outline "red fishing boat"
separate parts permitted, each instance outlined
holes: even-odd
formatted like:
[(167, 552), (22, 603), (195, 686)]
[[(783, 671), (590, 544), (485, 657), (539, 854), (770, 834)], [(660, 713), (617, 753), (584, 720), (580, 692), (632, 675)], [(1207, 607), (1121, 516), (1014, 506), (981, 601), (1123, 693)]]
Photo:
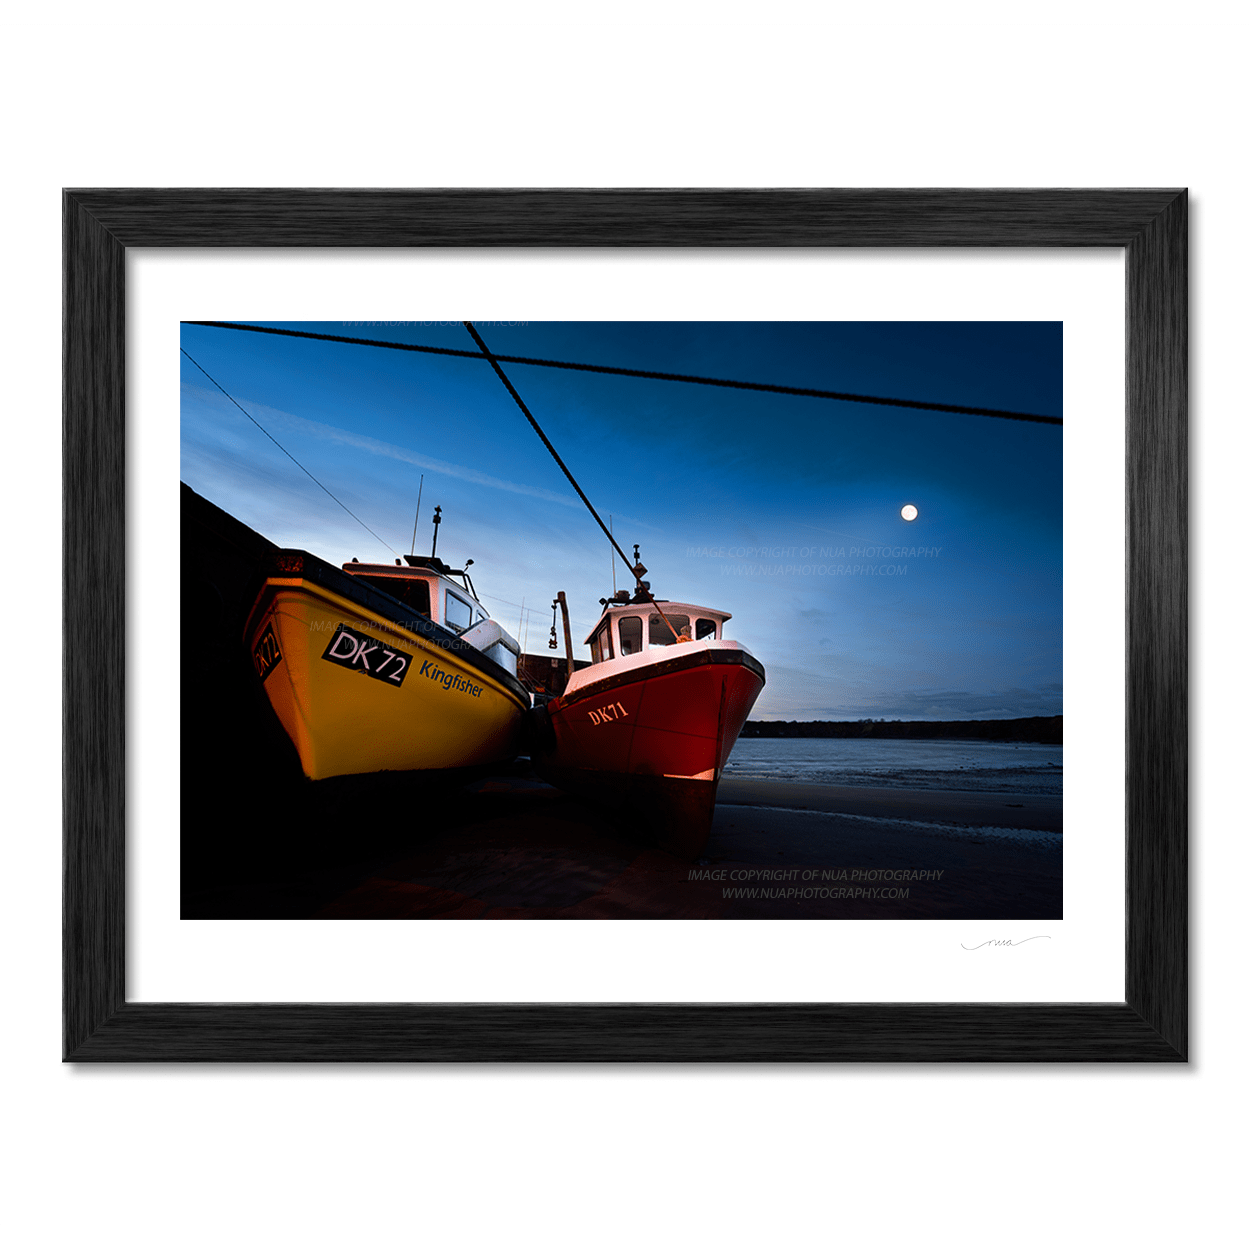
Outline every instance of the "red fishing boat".
[(536, 712), (533, 758), (537, 772), (554, 786), (627, 808), (644, 818), (662, 849), (691, 860), (700, 856), (710, 833), (718, 782), (731, 750), (765, 682), (765, 669), (743, 644), (722, 637), (729, 613), (696, 605), (653, 599), (643, 582), (632, 599), (626, 590), (603, 602), (605, 610), (588, 638), (592, 663), (572, 674), (562, 694)]

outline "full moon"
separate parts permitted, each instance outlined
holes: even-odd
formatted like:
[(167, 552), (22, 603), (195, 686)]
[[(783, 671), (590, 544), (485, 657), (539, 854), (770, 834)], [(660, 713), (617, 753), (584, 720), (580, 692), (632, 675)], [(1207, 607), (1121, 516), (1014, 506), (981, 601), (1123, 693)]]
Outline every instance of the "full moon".
[(901, 517), (907, 521), (914, 521), (918, 515), (918, 510), (913, 504), (907, 504), (901, 510)]

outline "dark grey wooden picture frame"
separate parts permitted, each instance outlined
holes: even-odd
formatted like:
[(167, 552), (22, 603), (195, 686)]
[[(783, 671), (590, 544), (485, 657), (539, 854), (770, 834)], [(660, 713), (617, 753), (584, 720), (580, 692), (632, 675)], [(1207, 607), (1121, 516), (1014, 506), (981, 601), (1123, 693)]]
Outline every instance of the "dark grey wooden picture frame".
[[(64, 805), (63, 1054), (71, 1061), (1185, 1061), (1187, 1052), (1187, 196), (1183, 190), (641, 190), (463, 191), (102, 189), (64, 193), (64, 628)], [(314, 1004), (127, 1003), (125, 996), (125, 260), (128, 247), (1125, 247), (1127, 382), (1126, 958), (1124, 1002), (1090, 1004)]]

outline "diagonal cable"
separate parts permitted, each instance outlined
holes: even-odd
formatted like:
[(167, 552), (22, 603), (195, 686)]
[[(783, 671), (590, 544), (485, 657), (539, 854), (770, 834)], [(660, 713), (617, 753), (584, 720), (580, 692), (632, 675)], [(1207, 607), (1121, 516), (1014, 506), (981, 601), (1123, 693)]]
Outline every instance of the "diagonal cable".
[(294, 463), (335, 502), (384, 546), (395, 554), (394, 549), (379, 536), (340, 500), (301, 463), (223, 388), (184, 348), (180, 348), (183, 354), (228, 400)]
[[(502, 369), (497, 359), (489, 350), (473, 324), (465, 320), (465, 326), (500, 379), (596, 521), (612, 546), (621, 557), (627, 569), (635, 569), (624, 552), (617, 543), (610, 529), (606, 526), (586, 495)], [(642, 586), (641, 577), (635, 572), (638, 587), (652, 604), (673, 633), (674, 639), (678, 638), (677, 631), (647, 591)]]

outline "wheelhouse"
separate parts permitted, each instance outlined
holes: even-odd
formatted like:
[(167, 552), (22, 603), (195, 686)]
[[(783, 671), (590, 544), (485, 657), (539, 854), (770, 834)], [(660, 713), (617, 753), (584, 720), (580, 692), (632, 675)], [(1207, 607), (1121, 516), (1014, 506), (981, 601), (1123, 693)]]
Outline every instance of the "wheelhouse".
[[(398, 600), (413, 611), (458, 634), (462, 634), (488, 619), (488, 614), (471, 591), (467, 575), (461, 570), (453, 570), (438, 558), (407, 556), (408, 565), (365, 564), (355, 560), (342, 566), (344, 572), (359, 578), (380, 591)], [(453, 576), (461, 578), (463, 585), (452, 581)]]
[(465, 571), (452, 569), (437, 557), (405, 556), (408, 565), (364, 564), (356, 560), (342, 566), (343, 571), (402, 603), (415, 614), (426, 617), (458, 636), (515, 676), (519, 668), (520, 644), (495, 621), (476, 598), (471, 579)]
[(645, 602), (609, 606), (586, 640), (591, 649), (592, 663), (599, 663), (685, 642), (721, 640), (724, 623), (731, 618), (731, 614), (695, 605), (661, 600), (654, 603)]

